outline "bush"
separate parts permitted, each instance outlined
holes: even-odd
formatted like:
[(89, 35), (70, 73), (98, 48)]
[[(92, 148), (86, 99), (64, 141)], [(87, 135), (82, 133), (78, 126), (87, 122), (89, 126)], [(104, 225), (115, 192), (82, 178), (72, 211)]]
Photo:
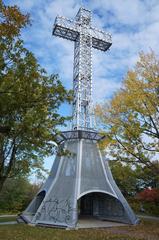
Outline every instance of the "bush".
[[(154, 199), (156, 199), (155, 194), (153, 194), (153, 198), (152, 199), (152, 195), (147, 195), (147, 193), (148, 191), (143, 191), (144, 193), (140, 194), (139, 192), (135, 198), (129, 198), (128, 201), (130, 205), (131, 206), (135, 213), (140, 214), (144, 214), (148, 215), (159, 216), (159, 202)], [(146, 196), (145, 197), (145, 192), (146, 192)], [(154, 191), (152, 192), (154, 193)]]
[(22, 211), (23, 210), (24, 210), (38, 190), (40, 186), (33, 184), (30, 183), (27, 179), (23, 178), (20, 178), (16, 179), (9, 179), (6, 181), (2, 191), (1, 190), (0, 197), (0, 212), (3, 213), (17, 213)]
[(157, 204), (159, 204), (159, 189), (155, 188), (146, 188), (148, 189), (144, 189), (142, 192), (138, 193), (136, 197), (141, 201), (147, 202), (151, 202)]

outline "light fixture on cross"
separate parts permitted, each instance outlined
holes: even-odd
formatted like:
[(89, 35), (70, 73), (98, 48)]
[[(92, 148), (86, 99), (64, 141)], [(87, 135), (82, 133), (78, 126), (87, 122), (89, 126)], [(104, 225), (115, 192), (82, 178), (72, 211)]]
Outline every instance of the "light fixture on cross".
[(71, 20), (64, 17), (58, 16), (56, 17), (53, 29), (53, 35), (55, 35), (75, 42), (74, 53), (74, 58), (73, 81), (73, 93), (74, 91), (73, 104), (72, 114), (73, 116), (72, 125), (73, 131), (74, 129), (81, 130), (94, 130), (94, 118), (92, 102), (92, 47), (99, 50), (103, 51), (107, 51), (112, 44), (111, 35), (102, 31), (91, 26), (91, 11), (83, 8), (80, 8), (75, 18), (75, 20)]

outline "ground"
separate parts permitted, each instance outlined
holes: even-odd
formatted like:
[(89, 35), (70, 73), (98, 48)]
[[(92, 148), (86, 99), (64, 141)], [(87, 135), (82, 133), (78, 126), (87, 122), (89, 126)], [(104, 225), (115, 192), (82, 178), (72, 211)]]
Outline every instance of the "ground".
[(14, 221), (16, 221), (16, 216), (10, 216), (6, 217), (0, 217), (0, 223)]
[(56, 240), (159, 240), (159, 221), (146, 220), (142, 220), (140, 224), (136, 226), (132, 226), (116, 227), (101, 229), (69, 230), (69, 231), (51, 228), (33, 227), (24, 224), (8, 225), (0, 225), (0, 240)]

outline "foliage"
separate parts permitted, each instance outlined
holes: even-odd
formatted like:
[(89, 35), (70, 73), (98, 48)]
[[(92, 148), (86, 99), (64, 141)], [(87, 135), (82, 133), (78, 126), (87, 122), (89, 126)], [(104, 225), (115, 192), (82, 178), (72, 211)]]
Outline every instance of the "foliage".
[(136, 192), (136, 187), (137, 183), (136, 174), (134, 170), (132, 169), (130, 165), (124, 165), (120, 162), (116, 162), (112, 161), (110, 163), (112, 173), (116, 183), (122, 192), (125, 197), (129, 196), (133, 196)]
[(113, 176), (115, 180), (115, 181), (125, 197), (134, 196), (139, 192), (143, 191), (146, 188), (154, 188), (158, 186), (159, 182), (159, 176), (154, 174), (153, 173), (148, 167), (142, 167), (138, 165), (137, 166), (132, 168), (131, 164), (128, 164), (117, 161), (110, 161), (110, 165)]
[(136, 214), (152, 216), (159, 217), (159, 204), (155, 204), (154, 202), (149, 202), (140, 200), (135, 197), (136, 198), (132, 197), (127, 198), (128, 201), (132, 209), (133, 209)]
[(152, 202), (158, 204), (159, 204), (159, 189), (154, 188), (150, 189), (152, 188), (148, 188), (146, 189), (145, 189), (137, 194), (137, 198), (142, 201), (148, 202)]
[(20, 212), (25, 209), (33, 198), (39, 189), (40, 186), (39, 185), (31, 184), (27, 179), (23, 178), (19, 178), (15, 179), (7, 179), (2, 190), (0, 194), (0, 212), (3, 213), (15, 213)]
[(130, 164), (134, 166), (138, 166), (149, 168), (157, 177), (159, 174), (159, 163), (158, 159), (159, 147), (159, 75), (159, 60), (153, 51), (147, 54), (141, 53), (138, 61), (134, 69), (128, 72), (123, 83), (123, 87), (114, 96), (112, 100), (108, 103), (96, 106), (96, 113), (100, 120), (106, 133), (107, 138), (102, 142), (103, 148), (107, 147), (109, 156), (113, 159)]
[(145, 202), (145, 201), (141, 203), (141, 200), (140, 203), (141, 205), (139, 206), (142, 206), (142, 213), (152, 216), (159, 217), (159, 204), (155, 204), (154, 202)]
[(150, 168), (144, 167), (143, 169), (141, 166), (137, 166), (133, 169), (130, 164), (128, 164), (116, 161), (110, 161), (110, 165), (112, 173), (116, 183), (117, 184), (121, 191), (128, 201), (133, 210), (137, 213), (150, 215), (159, 216), (159, 206), (158, 202), (159, 194), (158, 196), (159, 190), (157, 187), (159, 182), (159, 180), (158, 182), (159, 176), (154, 175)]
[[(137, 182), (136, 191), (138, 192), (146, 188), (155, 188), (159, 186), (159, 175), (155, 174), (154, 173), (151, 168), (150, 168), (146, 166), (137, 165), (135, 169), (134, 169)], [(157, 164), (158, 166), (158, 163)]]
[(55, 150), (56, 137), (59, 132), (58, 127), (63, 124), (67, 118), (61, 116), (58, 112), (59, 106), (65, 101), (70, 101), (70, 93), (64, 88), (57, 75), (47, 76), (46, 71), (41, 68), (33, 54), (25, 48), (20, 34), (22, 29), (29, 24), (29, 16), (22, 14), (17, 6), (5, 6), (2, 0), (0, 0), (0, 83), (0, 166), (0, 191), (6, 178), (18, 175), (26, 175), (33, 169), (43, 169), (43, 158), (53, 154)]

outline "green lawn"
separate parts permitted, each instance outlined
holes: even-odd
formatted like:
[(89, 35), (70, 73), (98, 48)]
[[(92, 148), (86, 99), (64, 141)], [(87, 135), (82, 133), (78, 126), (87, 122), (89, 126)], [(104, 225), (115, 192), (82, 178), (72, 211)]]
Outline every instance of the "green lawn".
[(51, 228), (33, 227), (24, 224), (10, 225), (0, 226), (0, 240), (159, 240), (159, 222), (155, 221), (142, 221), (141, 225), (135, 226), (121, 227), (117, 227), (102, 229), (77, 230), (69, 230), (69, 231)]
[(0, 217), (0, 223), (3, 222), (5, 222), (16, 221), (16, 217), (14, 216), (12, 217)]

